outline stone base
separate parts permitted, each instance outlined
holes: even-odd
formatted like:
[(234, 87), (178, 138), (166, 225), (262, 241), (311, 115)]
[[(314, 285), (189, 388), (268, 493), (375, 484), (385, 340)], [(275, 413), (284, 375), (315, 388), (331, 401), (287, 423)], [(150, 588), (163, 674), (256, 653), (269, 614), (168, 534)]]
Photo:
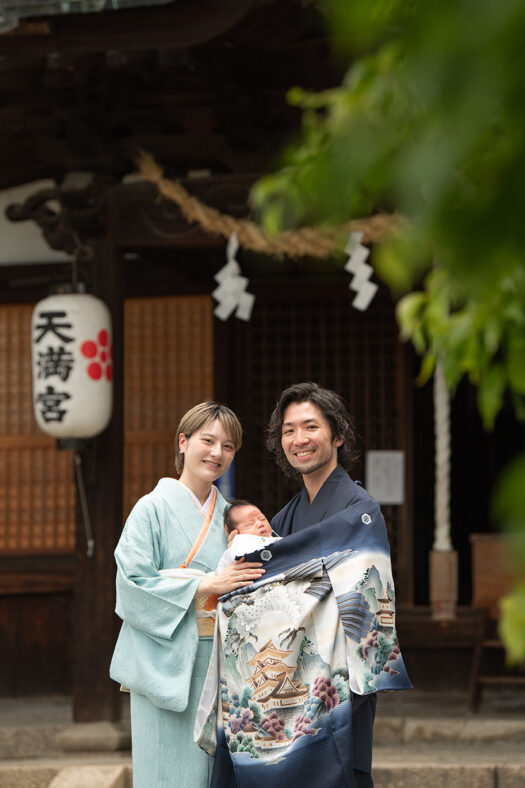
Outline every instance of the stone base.
[(127, 788), (128, 784), (127, 773), (126, 767), (113, 765), (109, 766), (97, 765), (90, 766), (71, 766), (62, 768), (49, 784), (49, 788), (88, 788)]
[(453, 788), (491, 788), (495, 788), (495, 771), (493, 767), (476, 767), (425, 765), (411, 764), (407, 766), (399, 765), (391, 767), (381, 767), (373, 769), (374, 788)]
[(88, 723), (76, 723), (63, 729), (56, 737), (56, 743), (63, 751), (72, 752), (79, 751), (83, 752), (129, 750), (131, 746), (131, 733), (128, 725), (120, 723), (114, 723), (106, 721)]

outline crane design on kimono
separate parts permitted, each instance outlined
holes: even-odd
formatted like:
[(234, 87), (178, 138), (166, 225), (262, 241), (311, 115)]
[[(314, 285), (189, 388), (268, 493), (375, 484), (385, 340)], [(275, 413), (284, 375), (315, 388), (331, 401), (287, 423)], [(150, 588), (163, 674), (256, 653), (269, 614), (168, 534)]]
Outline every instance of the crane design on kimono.
[[(257, 634), (259, 623), (267, 614), (274, 612), (285, 615), (289, 623), (287, 627), (278, 633), (281, 647), (288, 647), (296, 638), (299, 631), (303, 630), (302, 621), (304, 614), (304, 609), (287, 591), (281, 583), (270, 583), (257, 589), (257, 595), (244, 595), (228, 601), (223, 605), (223, 611), (229, 616), (235, 615), (235, 621), (229, 634), (229, 639), (232, 643), (232, 636), (237, 635), (236, 640), (257, 645), (259, 638)], [(308, 586), (308, 581), (302, 581), (298, 590), (299, 597)]]
[[(230, 624), (229, 641), (231, 645), (251, 642), (255, 646), (258, 642), (259, 623), (264, 616), (273, 611), (286, 616), (289, 625), (277, 633), (281, 647), (288, 648), (294, 643), (299, 632), (305, 631), (303, 624), (305, 609), (303, 593), (322, 599), (332, 591), (328, 571), (357, 552), (349, 549), (324, 557), (314, 559), (296, 566), (266, 583), (260, 584), (250, 592), (233, 595), (223, 603), (223, 611), (230, 619), (235, 613), (235, 621)], [(290, 593), (286, 586), (294, 582), (294, 594)]]

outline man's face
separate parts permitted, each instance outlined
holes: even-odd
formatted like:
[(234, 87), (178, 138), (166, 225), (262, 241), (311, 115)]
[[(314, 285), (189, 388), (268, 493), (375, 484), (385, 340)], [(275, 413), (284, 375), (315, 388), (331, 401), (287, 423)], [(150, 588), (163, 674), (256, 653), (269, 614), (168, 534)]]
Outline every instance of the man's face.
[(233, 508), (230, 517), (233, 524), (240, 534), (254, 534), (260, 536), (271, 536), (272, 530), (269, 522), (259, 508), (253, 505), (240, 505)]
[(309, 401), (297, 403), (292, 403), (286, 408), (283, 419), (281, 438), (281, 444), (285, 455), (291, 466), (302, 474), (310, 474), (320, 471), (327, 475), (337, 466), (337, 447), (343, 443), (342, 439), (333, 437), (330, 424), (318, 406)]

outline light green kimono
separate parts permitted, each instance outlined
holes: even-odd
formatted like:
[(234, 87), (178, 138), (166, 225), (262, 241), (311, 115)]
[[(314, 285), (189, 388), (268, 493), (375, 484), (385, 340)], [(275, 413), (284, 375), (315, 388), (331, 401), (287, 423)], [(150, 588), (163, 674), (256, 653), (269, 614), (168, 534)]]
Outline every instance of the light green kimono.
[[(153, 491), (139, 500), (130, 514), (115, 552), (117, 567), (117, 595), (116, 612), (123, 621), (110, 668), (111, 677), (131, 690), (134, 788), (206, 788), (211, 765), (210, 760), (193, 742), (193, 723), (211, 647), (209, 639), (198, 639), (194, 597), (201, 578), (176, 579), (161, 576), (158, 570), (176, 568), (185, 560), (202, 527), (203, 517), (182, 485), (170, 478), (162, 478)], [(214, 570), (227, 542), (223, 527), (226, 502), (218, 491), (213, 516), (205, 539), (188, 567), (206, 572)]]

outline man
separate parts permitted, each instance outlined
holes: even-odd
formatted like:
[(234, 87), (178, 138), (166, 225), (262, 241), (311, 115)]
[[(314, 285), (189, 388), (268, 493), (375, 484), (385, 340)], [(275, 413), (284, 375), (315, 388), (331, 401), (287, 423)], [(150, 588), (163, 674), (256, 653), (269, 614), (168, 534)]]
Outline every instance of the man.
[[(281, 536), (287, 536), (317, 523), (361, 501), (367, 503), (374, 500), (364, 489), (351, 480), (346, 471), (353, 459), (354, 432), (351, 418), (341, 398), (334, 392), (320, 387), (315, 383), (300, 383), (285, 389), (274, 409), (269, 422), (267, 446), (286, 475), (303, 479), (303, 488), (271, 521), (272, 529)], [(375, 715), (376, 693), (363, 696), (352, 694), (352, 711), (354, 788), (373, 788), (371, 772), (373, 723)]]

